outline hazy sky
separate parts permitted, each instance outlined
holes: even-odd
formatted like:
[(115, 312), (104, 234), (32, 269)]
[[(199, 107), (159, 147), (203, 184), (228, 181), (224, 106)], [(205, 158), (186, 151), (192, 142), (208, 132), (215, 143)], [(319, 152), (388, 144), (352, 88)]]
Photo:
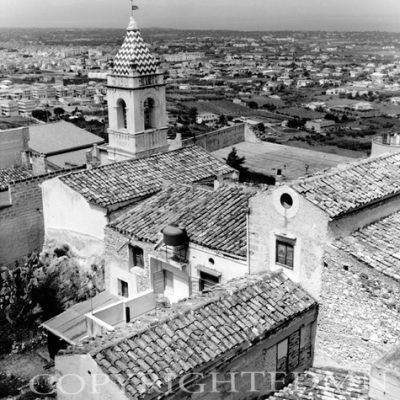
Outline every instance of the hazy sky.
[[(140, 6), (136, 19), (141, 27), (158, 27), (181, 28), (259, 30), (383, 30), (400, 32), (400, 0), (137, 0), (136, 4)], [(0, 0), (0, 27), (113, 27), (126, 28), (130, 7), (129, 0)]]

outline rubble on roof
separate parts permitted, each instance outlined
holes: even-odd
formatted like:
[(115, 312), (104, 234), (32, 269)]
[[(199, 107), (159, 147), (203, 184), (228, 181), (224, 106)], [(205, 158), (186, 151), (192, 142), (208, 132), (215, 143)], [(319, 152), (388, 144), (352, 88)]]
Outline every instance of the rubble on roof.
[(364, 371), (369, 371), (372, 362), (379, 358), (393, 347), (400, 340), (400, 309), (397, 305), (400, 301), (400, 296), (395, 281), (391, 287), (384, 281), (378, 279), (377, 274), (373, 275), (361, 265), (357, 265), (356, 260), (352, 263), (350, 257), (343, 257), (339, 249), (327, 249), (324, 257), (326, 265), (323, 271), (319, 319), (316, 346), (316, 356), (320, 355), (328, 357), (338, 364)]
[(271, 400), (292, 400), (296, 399), (323, 400), (339, 400), (350, 399), (369, 400), (369, 376), (366, 374), (332, 369), (313, 368), (303, 373), (298, 374), (295, 381), (266, 399)]

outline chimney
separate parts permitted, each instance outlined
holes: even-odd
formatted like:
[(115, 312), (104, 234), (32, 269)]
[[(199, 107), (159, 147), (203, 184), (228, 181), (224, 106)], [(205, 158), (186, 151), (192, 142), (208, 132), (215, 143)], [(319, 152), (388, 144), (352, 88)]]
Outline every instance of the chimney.
[(87, 169), (91, 169), (97, 167), (101, 165), (100, 157), (100, 153), (98, 148), (97, 145), (93, 145), (92, 149), (86, 152), (86, 159)]
[(47, 159), (45, 155), (44, 154), (32, 153), (32, 171), (35, 176), (46, 174), (48, 171)]

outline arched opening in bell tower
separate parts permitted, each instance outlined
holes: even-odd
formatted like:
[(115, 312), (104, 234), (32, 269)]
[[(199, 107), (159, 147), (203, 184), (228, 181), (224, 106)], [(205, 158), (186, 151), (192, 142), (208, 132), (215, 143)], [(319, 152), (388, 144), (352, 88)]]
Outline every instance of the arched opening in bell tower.
[(120, 99), (117, 102), (117, 125), (118, 129), (127, 129), (127, 113), (126, 104), (124, 100)]
[(154, 99), (150, 98), (147, 98), (144, 103), (144, 128), (145, 130), (150, 129), (152, 129), (156, 127), (155, 114), (155, 103)]

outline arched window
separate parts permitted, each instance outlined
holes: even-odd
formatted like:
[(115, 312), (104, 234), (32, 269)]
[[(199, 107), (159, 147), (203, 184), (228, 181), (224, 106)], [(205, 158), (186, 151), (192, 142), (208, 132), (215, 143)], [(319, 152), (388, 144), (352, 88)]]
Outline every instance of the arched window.
[(153, 99), (151, 98), (147, 98), (144, 103), (144, 126), (145, 130), (154, 128), (155, 126), (155, 122), (154, 109), (155, 103)]
[(118, 129), (127, 129), (127, 115), (126, 104), (124, 100), (120, 99), (119, 99), (117, 103), (117, 125)]

